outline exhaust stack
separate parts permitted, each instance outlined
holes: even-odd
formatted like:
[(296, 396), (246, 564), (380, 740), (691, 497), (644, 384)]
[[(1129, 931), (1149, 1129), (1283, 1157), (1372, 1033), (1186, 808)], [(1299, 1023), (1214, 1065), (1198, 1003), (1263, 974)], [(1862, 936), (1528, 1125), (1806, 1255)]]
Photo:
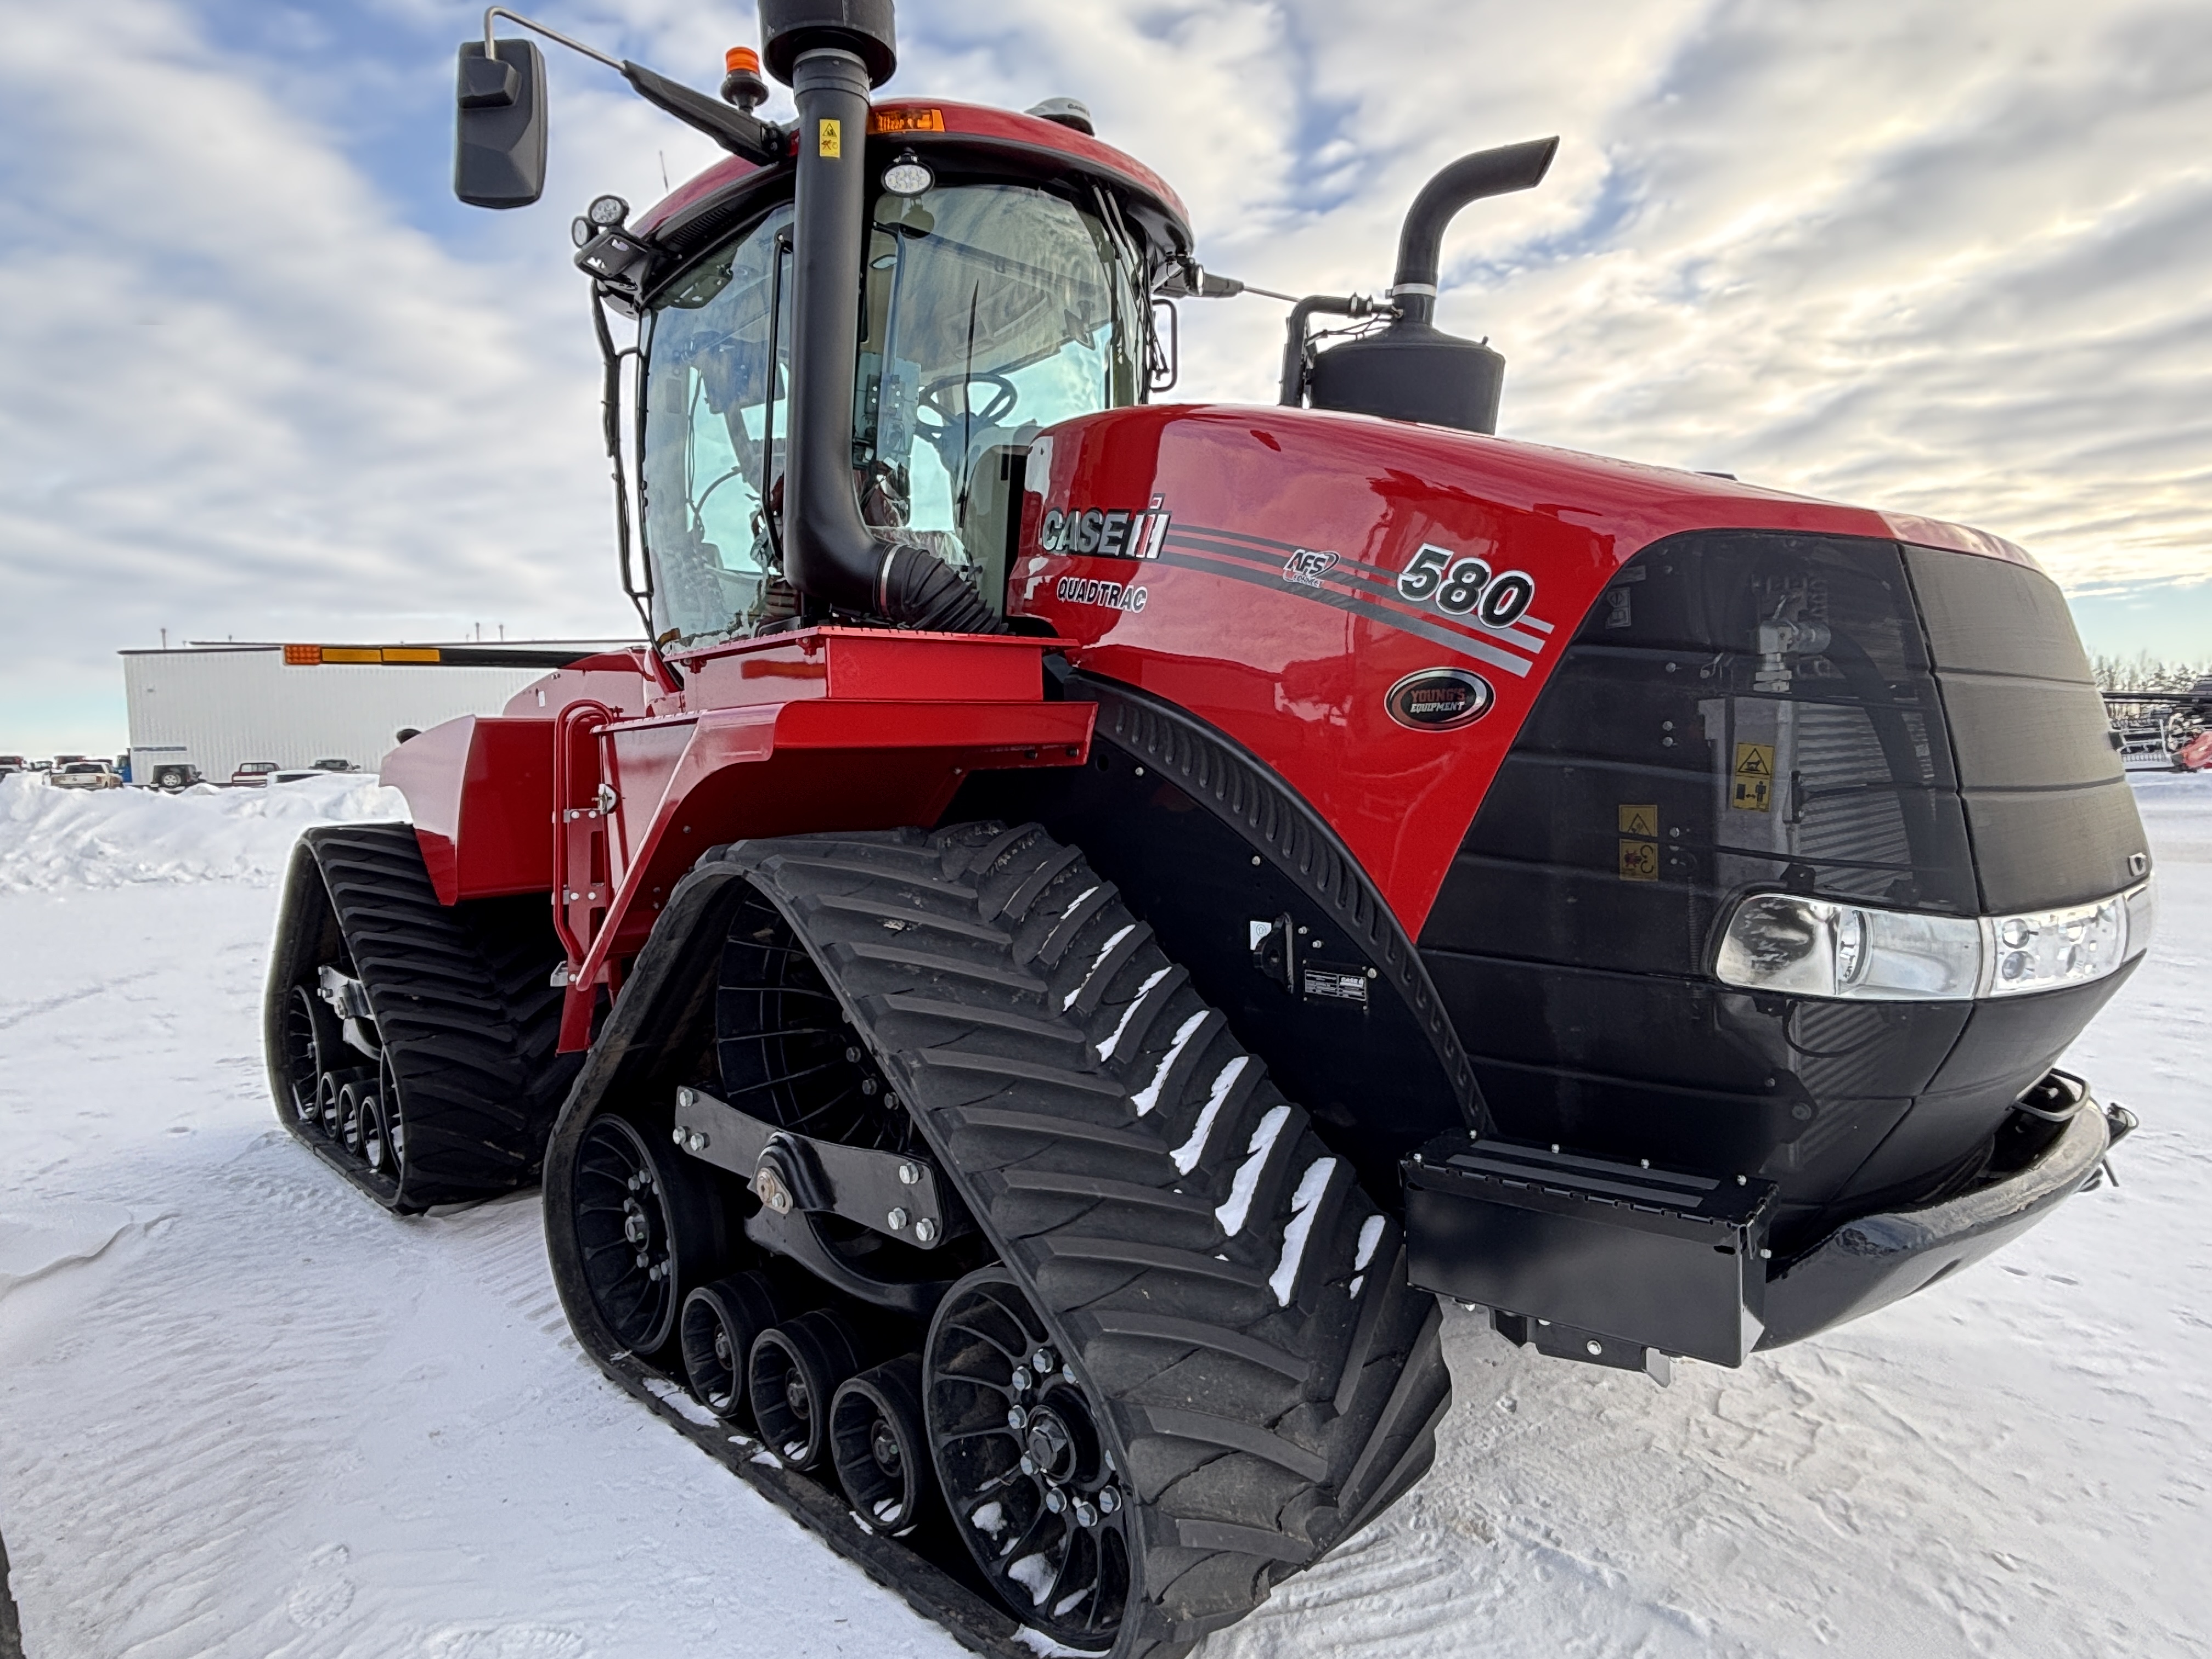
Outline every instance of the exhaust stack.
[(1553, 137), (1477, 152), (1451, 163), (1432, 178), (1418, 194), (1404, 221), (1391, 294), (1398, 318), (1380, 332), (1340, 344), (1316, 356), (1306, 379), (1312, 406), (1494, 433), (1502, 388), (1504, 358), (1484, 344), (1446, 334), (1433, 326), (1443, 234), (1454, 216), (1474, 200), (1534, 187), (1545, 177), (1559, 143)]
[(788, 448), (784, 483), (783, 574), (807, 601), (807, 619), (818, 621), (832, 609), (879, 616), (902, 626), (950, 632), (1004, 632), (1005, 624), (958, 575), (926, 549), (881, 537), (860, 516), (851, 460), (857, 344), (854, 330), (866, 232), (868, 191), (866, 153), (871, 92), (896, 70), (892, 0), (760, 0), (763, 55), (768, 71), (791, 87), (798, 108), (793, 269), (793, 330)]

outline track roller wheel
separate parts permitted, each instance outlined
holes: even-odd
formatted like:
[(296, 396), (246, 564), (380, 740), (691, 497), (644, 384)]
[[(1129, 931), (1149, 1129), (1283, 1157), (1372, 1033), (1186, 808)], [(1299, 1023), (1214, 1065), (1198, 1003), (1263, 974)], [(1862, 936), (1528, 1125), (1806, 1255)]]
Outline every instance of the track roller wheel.
[(823, 1462), (829, 1451), (830, 1407), (839, 1387), (863, 1367), (861, 1340), (844, 1316), (829, 1310), (815, 1310), (763, 1332), (753, 1345), (749, 1366), (750, 1405), (763, 1442), (789, 1467), (802, 1471), (813, 1469)]
[(374, 1097), (374, 1085), (365, 1077), (341, 1084), (337, 1094), (338, 1126), (336, 1136), (349, 1154), (366, 1162), (362, 1116), (366, 1103)]
[(363, 1075), (358, 1067), (341, 1071), (325, 1071), (321, 1076), (319, 1097), (320, 1128), (332, 1143), (343, 1145), (349, 1106), (348, 1090)]
[(1111, 1646), (1119, 1631), (1130, 1585), (1129, 1495), (1100, 1434), (1095, 1407), (1054, 1348), (1046, 1326), (1010, 1273), (995, 1264), (969, 1274), (953, 1287), (933, 1319), (926, 1350), (926, 1407), (932, 1455), (958, 1533), (1000, 1597), (1058, 1643), (1093, 1650)]
[(696, 1171), (623, 1118), (609, 1114), (591, 1122), (580, 1149), (574, 1188), (574, 1224), (589, 1288), (598, 1310), (618, 1339), (634, 1353), (650, 1355), (669, 1343), (681, 1304), (680, 1285), (705, 1275), (717, 1253), (719, 1230), (714, 1199)]
[(685, 1374), (693, 1396), (719, 1419), (741, 1427), (750, 1421), (747, 1366), (759, 1334), (778, 1322), (783, 1312), (771, 1283), (763, 1273), (746, 1272), (690, 1291), (681, 1311), (680, 1338)]
[(830, 1454), (840, 1484), (854, 1510), (880, 1530), (896, 1535), (910, 1531), (925, 1516), (934, 1486), (932, 1453), (924, 1423), (921, 1360), (908, 1354), (848, 1379), (836, 1392), (830, 1412)]
[(358, 1119), (360, 1146), (359, 1152), (364, 1164), (374, 1173), (389, 1177), (396, 1172), (397, 1162), (394, 1148), (389, 1090), (391, 1082), (389, 1067), (383, 1067), (375, 1087), (364, 1087), (360, 1100)]

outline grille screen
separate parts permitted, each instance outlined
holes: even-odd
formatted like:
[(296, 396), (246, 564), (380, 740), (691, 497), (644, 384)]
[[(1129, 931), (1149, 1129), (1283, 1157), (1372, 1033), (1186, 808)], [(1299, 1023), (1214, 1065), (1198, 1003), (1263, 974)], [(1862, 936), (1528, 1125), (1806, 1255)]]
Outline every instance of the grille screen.
[(1835, 1004), (1734, 993), (1709, 974), (1715, 923), (1745, 890), (1777, 888), (1951, 915), (2063, 902), (2118, 891), (2142, 839), (2062, 598), (2025, 566), (1869, 540), (1716, 532), (1668, 538), (1631, 561), (1577, 630), (1473, 823), (1420, 940), (1504, 1134), (1708, 1173), (1761, 1173), (1784, 1186), (1783, 1244), (1836, 1209), (1918, 1200), (1951, 1179), (2110, 991), (2112, 983), (2030, 999), (2037, 1014), (1999, 1046), (1963, 1041), (1983, 1012), (1966, 1004)]

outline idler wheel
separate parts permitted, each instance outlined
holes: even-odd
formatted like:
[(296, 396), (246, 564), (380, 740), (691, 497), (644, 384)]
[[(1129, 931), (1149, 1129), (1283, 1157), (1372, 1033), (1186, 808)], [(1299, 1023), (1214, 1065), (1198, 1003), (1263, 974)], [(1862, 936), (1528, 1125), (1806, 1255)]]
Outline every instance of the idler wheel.
[(741, 1426), (750, 1422), (748, 1362), (759, 1336), (780, 1320), (783, 1313), (771, 1283), (763, 1273), (753, 1270), (691, 1290), (681, 1310), (680, 1340), (685, 1373), (693, 1395), (720, 1420)]
[(713, 1271), (717, 1234), (713, 1194), (670, 1148), (657, 1146), (625, 1118), (608, 1114), (593, 1121), (585, 1130), (578, 1150), (573, 1187), (573, 1224), (586, 1282), (598, 1312), (623, 1346), (642, 1357), (655, 1353), (669, 1342), (676, 1328), (684, 1286)]
[(924, 1356), (924, 1403), (934, 1466), (955, 1527), (994, 1591), (1021, 1620), (1067, 1646), (1091, 1650), (1110, 1646), (1120, 1629), (1130, 1589), (1131, 1490), (1107, 1453), (1093, 1407), (1019, 1285), (995, 1263), (962, 1278), (949, 1291), (933, 1320)]
[(285, 1073), (295, 1116), (304, 1125), (319, 1126), (321, 1121), (320, 1082), (339, 1039), (335, 1018), (308, 985), (295, 985), (285, 1003), (283, 1037)]
[(750, 1396), (753, 1416), (763, 1442), (789, 1467), (804, 1472), (823, 1464), (829, 1450), (830, 1408), (839, 1387), (860, 1370), (865, 1361), (860, 1338), (845, 1317), (830, 1310), (815, 1310), (762, 1333), (753, 1346), (749, 1365)]
[(881, 1530), (896, 1535), (908, 1531), (922, 1518), (935, 1486), (921, 1401), (922, 1366), (919, 1355), (907, 1355), (849, 1378), (837, 1389), (830, 1409), (830, 1452), (840, 1483), (854, 1510)]

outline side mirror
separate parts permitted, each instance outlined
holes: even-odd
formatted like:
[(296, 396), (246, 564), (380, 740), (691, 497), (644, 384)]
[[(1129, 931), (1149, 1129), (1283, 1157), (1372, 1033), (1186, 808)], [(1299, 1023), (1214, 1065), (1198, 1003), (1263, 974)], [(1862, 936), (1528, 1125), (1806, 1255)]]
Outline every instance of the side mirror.
[(1158, 393), (1174, 389), (1179, 380), (1179, 312), (1172, 299), (1156, 295), (1152, 302), (1152, 323), (1147, 343), (1147, 382), (1149, 392)]
[(522, 40), (498, 40), (495, 58), (487, 58), (484, 40), (463, 42), (459, 52), (454, 190), (462, 203), (495, 210), (527, 206), (539, 200), (544, 185), (547, 149), (544, 62), (536, 44)]

